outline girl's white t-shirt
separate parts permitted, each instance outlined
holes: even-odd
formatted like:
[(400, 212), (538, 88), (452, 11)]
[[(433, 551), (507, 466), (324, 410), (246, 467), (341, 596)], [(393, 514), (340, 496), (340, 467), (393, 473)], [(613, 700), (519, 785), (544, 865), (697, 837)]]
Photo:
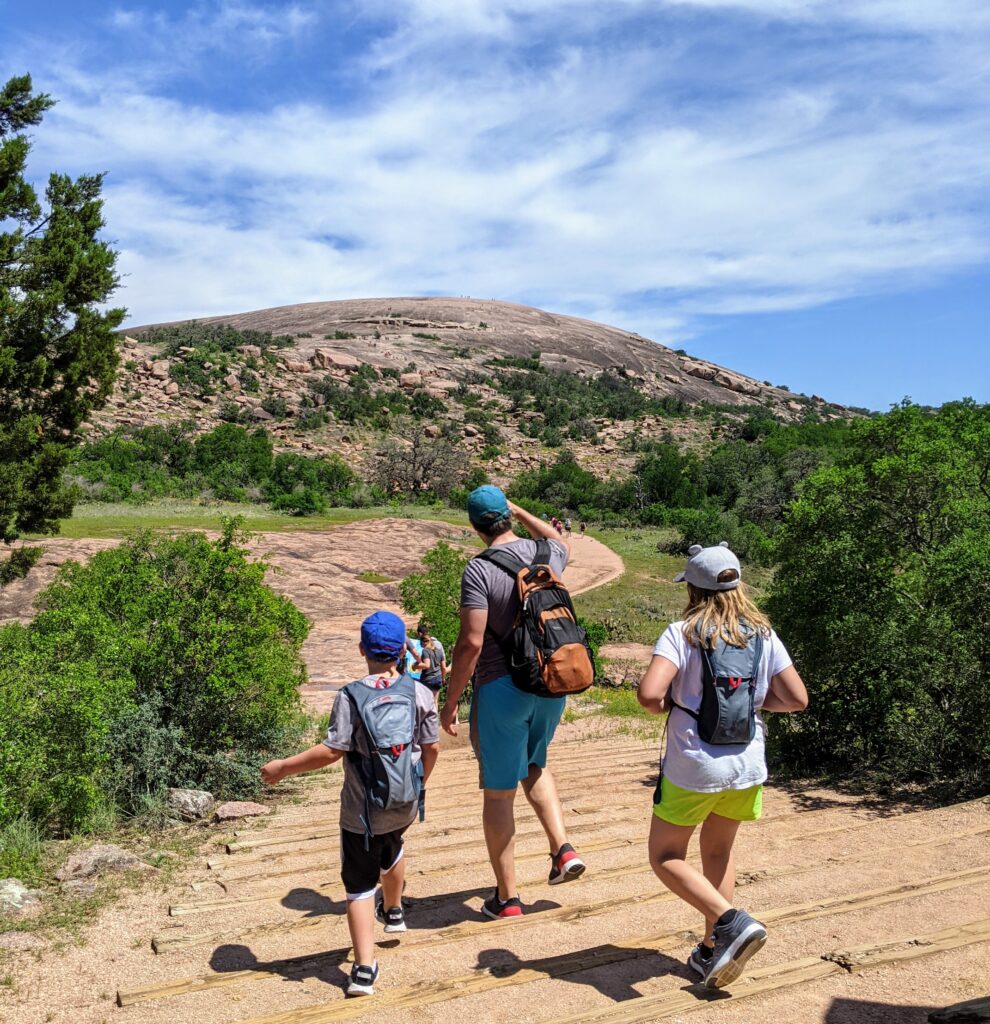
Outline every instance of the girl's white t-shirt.
[[(748, 744), (716, 746), (705, 743), (698, 737), (696, 720), (678, 707), (671, 710), (667, 727), (667, 747), (663, 762), (663, 774), (674, 785), (690, 791), (706, 793), (746, 789), (766, 781), (765, 724), (757, 710), (755, 738)], [(699, 649), (689, 644), (683, 632), (683, 620), (670, 624), (655, 645), (654, 655), (663, 657), (677, 666), (678, 671), (671, 685), (671, 696), (679, 704), (696, 712), (701, 706), (703, 667)], [(755, 708), (761, 708), (772, 678), (793, 664), (789, 654), (773, 630), (765, 641), (756, 680)]]

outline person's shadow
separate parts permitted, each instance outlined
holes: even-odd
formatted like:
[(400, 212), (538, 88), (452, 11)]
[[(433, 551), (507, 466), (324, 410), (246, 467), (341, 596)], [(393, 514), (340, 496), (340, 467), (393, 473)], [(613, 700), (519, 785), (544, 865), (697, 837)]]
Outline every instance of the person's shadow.
[(219, 973), (228, 973), (246, 970), (264, 971), (292, 982), (301, 982), (308, 979), (314, 979), (335, 987), (342, 987), (349, 975), (341, 966), (347, 962), (350, 951), (349, 945), (340, 948), (302, 956), (273, 961), (260, 961), (248, 946), (237, 944), (224, 944), (213, 950), (209, 963), (212, 970)]
[[(483, 920), (479, 906), (466, 902), (474, 898), (486, 898), (491, 895), (494, 886), (488, 885), (420, 898), (404, 895), (403, 904), (406, 910), (406, 922), (408, 930), (440, 930), (468, 922)], [(527, 915), (558, 908), (560, 904), (547, 900), (538, 900), (525, 906)]]
[[(637, 983), (663, 975), (675, 975), (691, 982), (697, 980), (685, 963), (654, 949), (618, 947), (607, 943), (570, 954), (527, 960), (521, 959), (510, 950), (503, 948), (484, 949), (478, 954), (477, 969), (487, 969), (494, 977), (509, 977), (523, 970), (542, 972), (559, 980), (592, 987), (607, 997), (617, 1002), (641, 998), (641, 994), (633, 986)], [(579, 971), (560, 975), (555, 969), (570, 956), (588, 964)]]
[(304, 917), (315, 917), (327, 915), (342, 915), (346, 913), (346, 901), (336, 901), (310, 888), (297, 887), (289, 891), (281, 901), (281, 905), (291, 910), (302, 911)]

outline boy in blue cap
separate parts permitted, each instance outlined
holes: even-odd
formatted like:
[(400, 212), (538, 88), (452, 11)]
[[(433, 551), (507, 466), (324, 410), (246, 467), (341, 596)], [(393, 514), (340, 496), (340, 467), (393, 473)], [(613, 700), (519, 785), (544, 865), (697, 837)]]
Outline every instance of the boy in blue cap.
[[(357, 764), (344, 755), (353, 750), (357, 756), (368, 752), (368, 735), (351, 699), (337, 697), (332, 708), (326, 740), (290, 758), (272, 760), (261, 769), (263, 781), (273, 785), (287, 776), (322, 768), (344, 758), (344, 780), (340, 794), (341, 876), (347, 898), (347, 919), (354, 952), (354, 962), (346, 990), (348, 996), (372, 995), (379, 970), (374, 956), (373, 897), (375, 915), (389, 933), (406, 931), (401, 899), (404, 879), (403, 834), (416, 817), (418, 806), (414, 803), (385, 808), (371, 807), (370, 837), (367, 833), (365, 789)], [(367, 663), (368, 674), (356, 683), (377, 690), (388, 689), (399, 677), (396, 666), (405, 653), (406, 627), (397, 615), (379, 610), (362, 622), (360, 650)], [(437, 759), (439, 751), (438, 718), (431, 690), (415, 682), (416, 720), (412, 750), (413, 762), (421, 761), (424, 788)]]

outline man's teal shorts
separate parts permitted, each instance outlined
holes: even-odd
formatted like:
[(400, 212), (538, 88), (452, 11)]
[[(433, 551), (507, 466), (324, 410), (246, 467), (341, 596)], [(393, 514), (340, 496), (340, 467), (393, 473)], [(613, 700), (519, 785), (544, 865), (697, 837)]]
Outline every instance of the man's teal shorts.
[(510, 790), (527, 777), (530, 764), (545, 768), (548, 748), (564, 710), (566, 699), (537, 697), (519, 690), (507, 674), (476, 688), (471, 711), (471, 731), (472, 741), (480, 766), (480, 786), (484, 789)]

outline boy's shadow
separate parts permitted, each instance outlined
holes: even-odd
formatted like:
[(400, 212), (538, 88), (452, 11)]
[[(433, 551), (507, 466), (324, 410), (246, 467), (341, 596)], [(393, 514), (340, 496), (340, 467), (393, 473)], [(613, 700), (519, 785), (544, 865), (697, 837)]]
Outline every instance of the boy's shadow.
[(293, 982), (300, 982), (312, 978), (331, 986), (340, 987), (346, 982), (348, 974), (341, 966), (347, 962), (350, 951), (349, 946), (305, 956), (267, 962), (260, 961), (248, 946), (237, 944), (226, 944), (218, 947), (213, 951), (209, 963), (211, 969), (219, 973), (227, 973), (245, 970), (265, 971)]
[(291, 910), (304, 911), (304, 917), (315, 917), (327, 915), (342, 915), (346, 913), (346, 901), (336, 901), (310, 888), (297, 887), (289, 891), (281, 901), (281, 905)]
[(510, 977), (522, 970), (545, 971), (548, 977), (555, 977), (559, 980), (589, 986), (616, 1002), (642, 998), (640, 993), (634, 988), (634, 984), (664, 975), (674, 975), (693, 983), (697, 980), (685, 963), (654, 949), (617, 947), (609, 943), (575, 952), (574, 957), (590, 961), (586, 969), (561, 976), (555, 974), (555, 967), (561, 962), (561, 956), (524, 960), (506, 948), (494, 948), (483, 950), (478, 954), (477, 968), (487, 970), (496, 977)]

